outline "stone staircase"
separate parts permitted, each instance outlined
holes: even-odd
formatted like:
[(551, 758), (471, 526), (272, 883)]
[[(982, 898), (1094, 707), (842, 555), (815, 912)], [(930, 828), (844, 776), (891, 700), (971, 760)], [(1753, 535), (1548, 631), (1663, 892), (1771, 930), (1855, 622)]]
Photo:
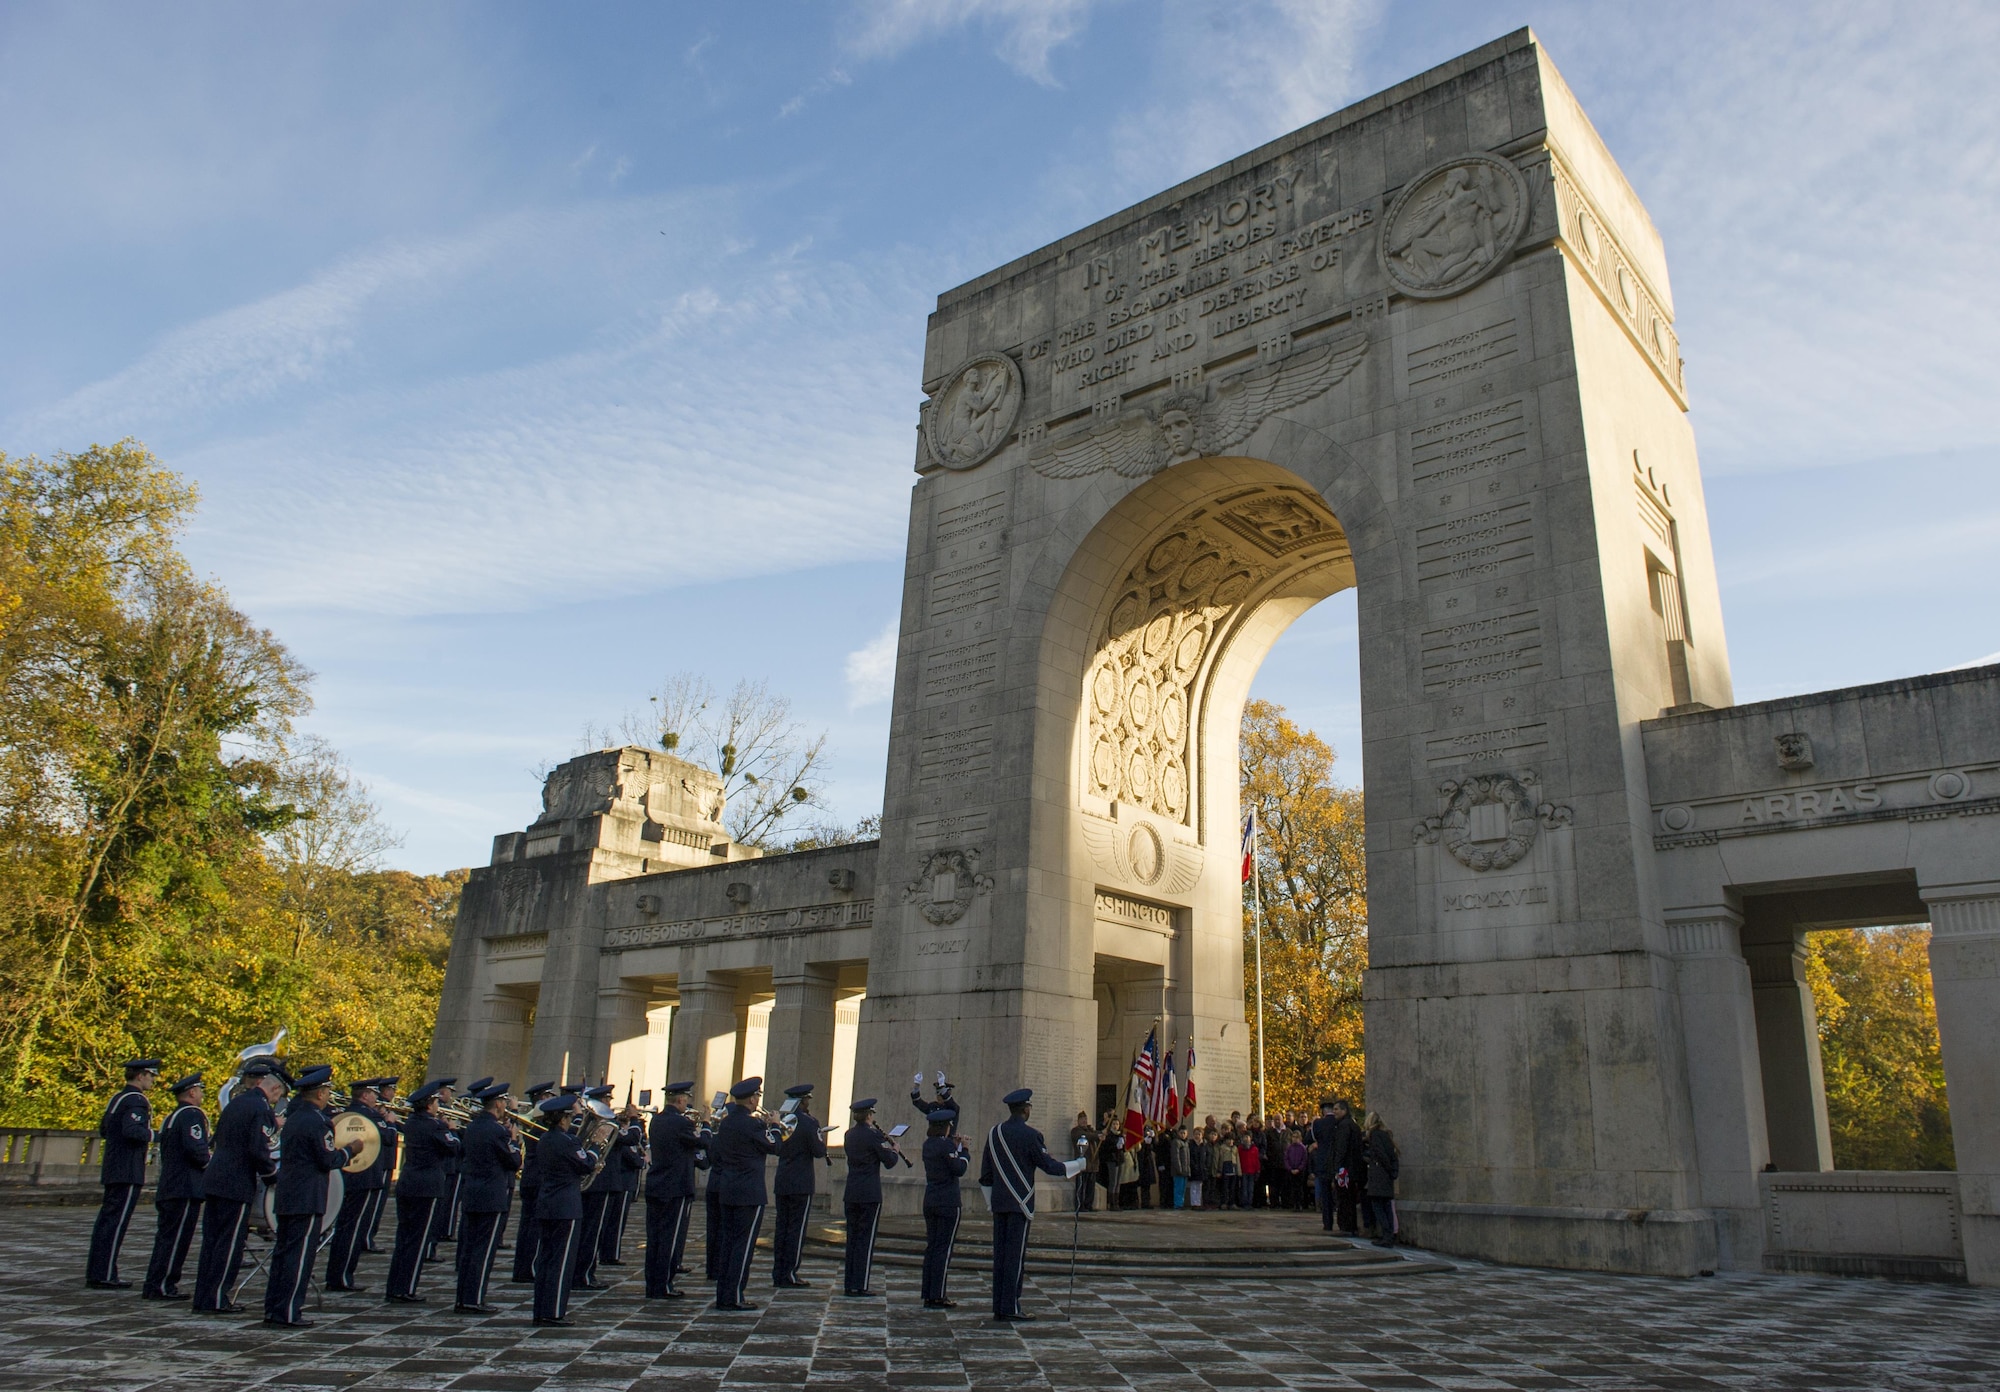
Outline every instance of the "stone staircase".
[[(1108, 1277), (1137, 1280), (1260, 1279), (1288, 1280), (1411, 1275), (1452, 1270), (1450, 1264), (1407, 1248), (1391, 1249), (1323, 1234), (1316, 1215), (1281, 1212), (1198, 1212), (1144, 1210), (1086, 1213), (1076, 1228), (1075, 1274), (1080, 1281)], [(1032, 1229), (1026, 1271), (1037, 1277), (1067, 1279), (1071, 1269), (1072, 1214), (1038, 1215)], [(876, 1263), (896, 1268), (921, 1266), (925, 1230), (920, 1217), (883, 1218), (876, 1244)], [(991, 1270), (991, 1220), (983, 1209), (967, 1209), (957, 1237), (952, 1267), (969, 1273)], [(845, 1224), (839, 1222), (808, 1227), (807, 1248), (817, 1257), (839, 1259), (844, 1250)]]

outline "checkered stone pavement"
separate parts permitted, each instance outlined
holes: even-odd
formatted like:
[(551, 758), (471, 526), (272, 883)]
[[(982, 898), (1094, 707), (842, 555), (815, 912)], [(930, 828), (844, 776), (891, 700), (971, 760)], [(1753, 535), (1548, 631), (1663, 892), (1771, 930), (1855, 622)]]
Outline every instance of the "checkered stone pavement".
[[(1061, 1282), (1031, 1278), (1029, 1308), (1042, 1318), (1024, 1327), (992, 1323), (983, 1284), (954, 1273), (957, 1311), (922, 1311), (912, 1270), (878, 1268), (874, 1279), (887, 1298), (847, 1299), (829, 1293), (833, 1263), (808, 1257), (809, 1290), (771, 1291), (763, 1253), (750, 1286), (756, 1313), (717, 1314), (702, 1300), (643, 1302), (635, 1266), (604, 1269), (614, 1288), (577, 1298), (574, 1329), (539, 1329), (528, 1324), (525, 1287), (495, 1284), (495, 1317), (452, 1316), (446, 1271), (429, 1269), (426, 1307), (387, 1306), (371, 1295), (326, 1297), (312, 1330), (279, 1332), (257, 1322), (261, 1277), (240, 1292), (251, 1315), (206, 1318), (126, 1292), (87, 1291), (81, 1280), (91, 1209), (0, 1208), (0, 1388), (133, 1392), (223, 1392), (234, 1388), (473, 1389), (477, 1392), (709, 1392), (721, 1386), (895, 1389), (1145, 1389), (1156, 1392), (1256, 1389), (1887, 1389), (2000, 1388), (2000, 1291), (1855, 1279), (1731, 1276), (1691, 1281), (1546, 1272), (1457, 1262), (1446, 1272), (1313, 1280), (1081, 1281), (1067, 1319)], [(1246, 1241), (1312, 1220), (1295, 1214), (1243, 1215)], [(152, 1223), (141, 1216), (122, 1261), (128, 1277), (143, 1269)], [(379, 1290), (387, 1257), (368, 1257), (360, 1278)], [(1040, 1243), (1057, 1242), (1053, 1221), (1037, 1229)]]

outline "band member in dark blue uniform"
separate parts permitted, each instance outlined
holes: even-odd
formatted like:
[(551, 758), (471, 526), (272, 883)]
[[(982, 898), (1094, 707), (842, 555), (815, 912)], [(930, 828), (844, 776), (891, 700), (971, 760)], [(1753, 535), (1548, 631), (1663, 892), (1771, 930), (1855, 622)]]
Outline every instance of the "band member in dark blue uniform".
[(990, 1130), (983, 1151), (978, 1183), (987, 1195), (994, 1221), (994, 1262), (993, 1295), (994, 1319), (1023, 1322), (1035, 1318), (1021, 1310), (1022, 1276), (1030, 1224), (1035, 1213), (1035, 1171), (1068, 1178), (1081, 1171), (1084, 1160), (1058, 1161), (1047, 1152), (1042, 1134), (1030, 1125), (1032, 1089), (1020, 1088), (1002, 1098), (1011, 1115)]
[(697, 1157), (702, 1155), (705, 1135), (688, 1115), (693, 1082), (671, 1083), (666, 1089), (664, 1109), (653, 1118), (649, 1130), (651, 1161), (645, 1184), (647, 1207), (646, 1221), (645, 1298), (681, 1298), (675, 1280), (681, 1269), (694, 1196)]
[[(718, 1178), (710, 1162), (698, 1165), (705, 1173), (703, 1185), (705, 1280), (718, 1281), (722, 1268), (722, 1249), (721, 1236), (723, 1219)], [(709, 1145), (704, 1146), (701, 1156), (702, 1162), (709, 1162), (713, 1137), (713, 1127), (726, 1112), (728, 1104), (724, 1101), (720, 1110), (716, 1110), (704, 1130), (709, 1138)]]
[(277, 1231), (270, 1260), (264, 1308), (265, 1324), (306, 1328), (314, 1323), (302, 1315), (311, 1266), (317, 1251), (321, 1218), (327, 1206), (331, 1174), (363, 1146), (359, 1140), (337, 1147), (326, 1111), (332, 1068), (320, 1065), (298, 1076), (296, 1093), (284, 1120), (274, 1198)]
[(202, 1245), (193, 1304), (195, 1311), (236, 1314), (244, 1309), (235, 1299), (253, 1202), (260, 1182), (276, 1174), (279, 1141), (272, 1103), (284, 1094), (273, 1064), (255, 1060), (244, 1068), (240, 1087), (230, 1099), (216, 1124), (212, 1157), (203, 1177)]
[(619, 1139), (604, 1169), (612, 1174), (598, 1236), (597, 1260), (602, 1265), (620, 1266), (625, 1264), (622, 1258), (622, 1240), (634, 1197), (638, 1192), (646, 1167), (646, 1128), (642, 1114), (629, 1097), (619, 1117), (621, 1129)]
[(762, 1086), (762, 1078), (751, 1077), (731, 1088), (731, 1101), (710, 1145), (710, 1189), (717, 1194), (722, 1220), (716, 1241), (720, 1248), (716, 1308), (722, 1310), (750, 1310), (756, 1308), (745, 1299), (750, 1264), (767, 1200), (764, 1157), (778, 1153), (779, 1131), (756, 1113)]
[(179, 1079), (170, 1090), (176, 1105), (159, 1132), (159, 1172), (155, 1195), (157, 1223), (153, 1249), (142, 1293), (148, 1299), (179, 1300), (185, 1298), (179, 1288), (185, 1260), (200, 1220), (203, 1175), (211, 1156), (208, 1120), (201, 1107), (203, 1094), (202, 1075), (198, 1072)]
[(483, 1109), (468, 1122), (462, 1136), (461, 1178), (462, 1224), (456, 1254), (457, 1294), (456, 1313), (488, 1314), (496, 1312), (484, 1302), (498, 1240), (511, 1202), (514, 1175), (521, 1169), (523, 1158), (515, 1126), (505, 1110), (506, 1083), (497, 1083), (469, 1095)]
[(583, 1213), (580, 1181), (597, 1167), (597, 1155), (580, 1144), (568, 1129), (578, 1104), (575, 1096), (566, 1092), (543, 1100), (539, 1109), (552, 1125), (538, 1140), (536, 1158), (539, 1175), (537, 1210), (539, 1233), (532, 1321), (539, 1325), (570, 1325), (567, 1314), (578, 1227)]
[(402, 1127), (396, 1120), (392, 1107), (398, 1077), (384, 1077), (379, 1079), (377, 1108), (387, 1120), (377, 1123), (382, 1132), (382, 1151), (373, 1172), (378, 1174), (382, 1180), (363, 1241), (363, 1250), (370, 1254), (378, 1254), (383, 1250), (378, 1242), (379, 1227), (387, 1204), (389, 1182), (396, 1174)]
[(926, 1236), (922, 1289), (923, 1307), (930, 1309), (952, 1309), (957, 1304), (948, 1297), (948, 1270), (962, 1213), (962, 1201), (959, 1182), (967, 1170), (970, 1157), (962, 1137), (953, 1134), (959, 1113), (955, 1107), (937, 1107), (927, 1115), (927, 1135), (922, 1148), (926, 1184), (923, 1202)]
[(358, 1293), (367, 1289), (354, 1281), (358, 1260), (366, 1245), (366, 1236), (376, 1222), (385, 1199), (395, 1126), (378, 1104), (381, 1079), (363, 1079), (351, 1084), (348, 1111), (374, 1123), (383, 1141), (374, 1161), (367, 1169), (345, 1174), (343, 1200), (328, 1247), (325, 1290)]
[[(531, 1129), (519, 1137), (524, 1159), (519, 1174), (519, 1218), (510, 1284), (532, 1284), (535, 1258), (539, 1242), (539, 1230), (536, 1220), (536, 1202), (539, 1186), (539, 1171), (535, 1163), (536, 1138)], [(537, 1107), (542, 1100), (556, 1092), (556, 1082), (548, 1081), (529, 1088), (524, 1096), (531, 1109)]]
[(788, 1124), (792, 1127), (781, 1142), (775, 1179), (776, 1225), (774, 1236), (773, 1284), (777, 1287), (804, 1288), (811, 1284), (798, 1276), (811, 1203), (816, 1191), (818, 1165), (828, 1157), (823, 1129), (809, 1111), (809, 1101), (814, 1085), (804, 1082), (785, 1089), (788, 1102), (781, 1107), (781, 1127)]
[(154, 1085), (162, 1062), (157, 1059), (135, 1059), (124, 1064), (126, 1083), (108, 1103), (97, 1130), (104, 1142), (100, 1177), (104, 1192), (100, 1210), (94, 1225), (87, 1264), (87, 1284), (94, 1289), (128, 1289), (131, 1283), (118, 1277), (119, 1253), (145, 1180), (146, 1153), (153, 1139), (150, 1104), (146, 1095)]
[[(434, 1207), (423, 1258), (426, 1263), (439, 1260), (438, 1248), (441, 1242), (455, 1239), (459, 1182), (458, 1153), (454, 1151), (439, 1162), (445, 1178), (438, 1202)], [(436, 1094), (440, 1107), (454, 1101), (456, 1078), (435, 1080), (438, 1090)], [(479, 1080), (479, 1086), (489, 1082), (491, 1078)], [(457, 1123), (449, 1122), (450, 1129), (457, 1130)]]
[(852, 1123), (844, 1134), (843, 1146), (847, 1169), (844, 1197), (846, 1235), (844, 1296), (874, 1296), (869, 1283), (882, 1199), (880, 1172), (883, 1166), (893, 1167), (904, 1159), (893, 1142), (873, 1124), (876, 1098), (856, 1099), (851, 1108)]
[[(602, 1290), (610, 1287), (596, 1279), (602, 1232), (616, 1194), (616, 1174), (620, 1164), (619, 1150), (631, 1142), (622, 1128), (614, 1134), (597, 1172), (585, 1181), (582, 1196), (582, 1216), (577, 1233), (572, 1281), (573, 1289)], [(604, 1101), (616, 1091), (609, 1084), (583, 1089), (583, 1098)]]
[(418, 1293), (425, 1250), (435, 1226), (437, 1209), (448, 1200), (456, 1176), (447, 1172), (445, 1163), (456, 1160), (462, 1146), (459, 1138), (439, 1115), (441, 1084), (427, 1081), (409, 1096), (413, 1112), (403, 1127), (403, 1168), (396, 1184), (397, 1226), (385, 1300), (396, 1303), (420, 1303), (426, 1298)]

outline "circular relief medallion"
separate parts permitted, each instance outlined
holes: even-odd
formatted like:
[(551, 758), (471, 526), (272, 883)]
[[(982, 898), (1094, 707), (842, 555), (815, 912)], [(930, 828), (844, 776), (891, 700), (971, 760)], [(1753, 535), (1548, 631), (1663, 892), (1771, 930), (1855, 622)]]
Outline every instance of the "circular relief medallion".
[[(1520, 781), (1507, 775), (1485, 775), (1469, 779), (1451, 791), (1441, 822), (1441, 839), (1447, 851), (1462, 864), (1473, 870), (1503, 869), (1518, 862), (1529, 851), (1537, 838), (1539, 827), (1534, 800)], [(1496, 805), (1501, 814), (1495, 826), (1484, 817), (1478, 819), (1488, 825), (1474, 827), (1476, 810)]]
[(1955, 801), (1965, 797), (1971, 788), (1970, 780), (1965, 774), (1954, 771), (1946, 771), (1934, 775), (1930, 781), (1930, 788), (1933, 798), (1942, 801)]
[(1682, 805), (1670, 805), (1661, 812), (1661, 822), (1665, 829), (1671, 832), (1685, 831), (1693, 822), (1692, 810)]
[(1505, 260), (1526, 225), (1529, 202), (1526, 181), (1510, 161), (1484, 154), (1457, 156), (1417, 176), (1397, 195), (1383, 221), (1379, 249), (1383, 268), (1397, 288), (1415, 298), (1440, 298), (1459, 294), (1481, 281)]
[(1024, 397), (1020, 368), (1003, 352), (984, 352), (964, 363), (930, 402), (924, 416), (924, 441), (928, 457), (937, 465), (952, 469), (971, 469), (994, 455), (1010, 437)]
[(1165, 863), (1164, 850), (1159, 836), (1151, 827), (1142, 824), (1134, 829), (1128, 841), (1128, 859), (1135, 878), (1145, 884), (1153, 884), (1161, 877)]

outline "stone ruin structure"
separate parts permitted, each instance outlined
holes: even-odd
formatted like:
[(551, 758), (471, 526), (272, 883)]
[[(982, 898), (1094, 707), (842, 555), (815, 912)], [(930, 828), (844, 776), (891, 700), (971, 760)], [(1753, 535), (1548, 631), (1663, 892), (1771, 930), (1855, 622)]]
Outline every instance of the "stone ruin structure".
[[(1647, 212), (1532, 33), (1523, 29), (944, 293), (929, 324), (881, 842), (754, 858), (720, 829), (714, 776), (656, 750), (605, 749), (559, 767), (533, 826), (501, 837), (465, 892), (431, 1064), (439, 1073), (628, 1078), (646, 1090), (691, 1073), (706, 1095), (745, 1072), (816, 1083), (837, 1121), (853, 1094), (902, 1098), (913, 1070), (948, 1068), (978, 1121), (1008, 1088), (1033, 1085), (1045, 1120), (1098, 1109), (1148, 1026), (1197, 1048), (1202, 1111), (1249, 1107), (1235, 753), (1241, 709), (1262, 657), (1297, 614), (1340, 589), (1358, 587), (1370, 921), (1367, 1099), (1399, 1134), (1407, 1235), (1431, 1248), (1526, 1263), (1682, 1275), (1723, 1268), (1871, 1271), (2000, 1282), (2000, 772), (2000, 667), (1735, 706), (1665, 256)], [(1927, 922), (1959, 1171), (1868, 1175), (1833, 1170), (1802, 935), (1812, 928)]]

